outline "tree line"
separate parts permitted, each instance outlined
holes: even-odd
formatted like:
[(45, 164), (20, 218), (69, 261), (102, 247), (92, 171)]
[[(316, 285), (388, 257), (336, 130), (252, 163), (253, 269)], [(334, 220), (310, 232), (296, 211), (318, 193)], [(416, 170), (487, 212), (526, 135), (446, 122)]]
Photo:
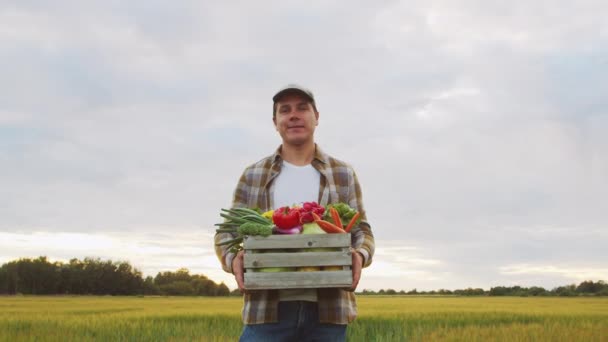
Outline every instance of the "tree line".
[(0, 268), (0, 294), (24, 294), (45, 295), (58, 294), (81, 295), (188, 295), (211, 296), (230, 296), (230, 289), (223, 283), (218, 284), (203, 275), (191, 274), (184, 267), (176, 271), (159, 272), (155, 277), (149, 276), (144, 278), (141, 272), (125, 261), (102, 260), (98, 258), (72, 259), (68, 263), (58, 262), (50, 262), (46, 257), (42, 256), (34, 259), (23, 258), (3, 264)]
[[(238, 290), (231, 291), (224, 283), (218, 284), (203, 275), (191, 274), (187, 268), (181, 268), (176, 271), (159, 272), (155, 277), (149, 276), (144, 278), (141, 272), (125, 261), (102, 260), (98, 258), (72, 259), (67, 263), (59, 262), (50, 262), (45, 255), (34, 259), (23, 258), (3, 264), (0, 268), (0, 294), (24, 294), (45, 295), (58, 294), (81, 295), (178, 295), (219, 296), (240, 295)], [(356, 294), (365, 295), (446, 295), (471, 296), (608, 296), (608, 284), (601, 280), (596, 282), (589, 280), (580, 283), (562, 286), (547, 290), (542, 287), (498, 286), (485, 290), (481, 288), (472, 288), (452, 290), (443, 289), (428, 291), (419, 291), (415, 289), (408, 291), (391, 289), (375, 291), (366, 289)]]
[(356, 294), (365, 295), (446, 295), (469, 296), (520, 296), (524, 297), (533, 296), (608, 296), (608, 284), (601, 280), (595, 282), (591, 280), (581, 282), (579, 285), (574, 284), (556, 287), (550, 290), (538, 286), (528, 287), (514, 286), (510, 287), (502, 286), (493, 287), (489, 290), (485, 290), (481, 288), (472, 288), (452, 290), (441, 289), (436, 291), (419, 291), (415, 289), (406, 292), (403, 290), (398, 291), (391, 289), (375, 291), (366, 289)]

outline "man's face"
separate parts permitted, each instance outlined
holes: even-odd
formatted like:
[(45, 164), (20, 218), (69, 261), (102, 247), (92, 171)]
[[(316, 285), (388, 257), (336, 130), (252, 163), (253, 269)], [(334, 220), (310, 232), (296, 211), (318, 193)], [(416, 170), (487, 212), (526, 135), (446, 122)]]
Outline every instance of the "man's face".
[(276, 129), (281, 136), (284, 143), (294, 145), (301, 145), (308, 142), (313, 141), (313, 137), (315, 128), (318, 124), (318, 119), (319, 113), (315, 111), (312, 105), (307, 98), (301, 95), (296, 93), (292, 94), (287, 94), (280, 98), (276, 106), (275, 115), (273, 119)]

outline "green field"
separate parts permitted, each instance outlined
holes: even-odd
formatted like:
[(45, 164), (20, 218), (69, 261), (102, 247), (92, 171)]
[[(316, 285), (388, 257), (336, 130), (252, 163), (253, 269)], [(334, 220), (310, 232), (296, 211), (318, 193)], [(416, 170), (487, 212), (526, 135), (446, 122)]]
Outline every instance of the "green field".
[[(558, 298), (554, 297), (536, 298), (502, 297), (422, 297), (358, 296), (359, 318), (348, 328), (348, 341), (593, 341), (608, 341), (608, 298)], [(0, 341), (237, 341), (242, 327), (240, 319), (241, 298), (165, 297), (0, 297)]]

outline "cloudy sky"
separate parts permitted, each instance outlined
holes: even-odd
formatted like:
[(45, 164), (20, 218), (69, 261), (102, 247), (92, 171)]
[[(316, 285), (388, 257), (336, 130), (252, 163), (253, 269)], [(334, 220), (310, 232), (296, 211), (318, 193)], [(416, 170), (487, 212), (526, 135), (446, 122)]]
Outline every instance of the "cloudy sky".
[(148, 275), (184, 267), (235, 287), (233, 277), (222, 272), (211, 245), (219, 209), (230, 205), (233, 189), (244, 167), (273, 152), (281, 141), (271, 122), (272, 95), (279, 87), (295, 81), (314, 90), (321, 117), (315, 140), (329, 153), (353, 165), (362, 184), (364, 201), (377, 243), (375, 262), (365, 271), (359, 288), (430, 289), (512, 285), (553, 287), (587, 280), (608, 280), (608, 41), (607, 4), (603, 1), (518, 1), (502, 4), (479, 1), (391, 1), (363, 2), (309, 1), (304, 6), (282, 1), (251, 2), (173, 1), (6, 1), (0, 3), (0, 264), (16, 258), (44, 255), (55, 261), (89, 256), (129, 261)]

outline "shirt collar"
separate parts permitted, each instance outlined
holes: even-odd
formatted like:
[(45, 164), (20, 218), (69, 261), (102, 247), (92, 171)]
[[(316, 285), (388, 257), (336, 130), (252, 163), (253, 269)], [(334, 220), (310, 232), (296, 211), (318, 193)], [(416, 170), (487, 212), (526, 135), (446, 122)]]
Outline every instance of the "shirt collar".
[[(327, 156), (317, 144), (315, 142), (315, 151), (312, 163), (314, 165), (316, 161), (322, 164), (327, 164), (328, 160)], [(282, 161), (281, 152), (282, 145), (280, 145), (276, 150), (272, 157), (273, 165), (279, 164), (279, 166)]]

